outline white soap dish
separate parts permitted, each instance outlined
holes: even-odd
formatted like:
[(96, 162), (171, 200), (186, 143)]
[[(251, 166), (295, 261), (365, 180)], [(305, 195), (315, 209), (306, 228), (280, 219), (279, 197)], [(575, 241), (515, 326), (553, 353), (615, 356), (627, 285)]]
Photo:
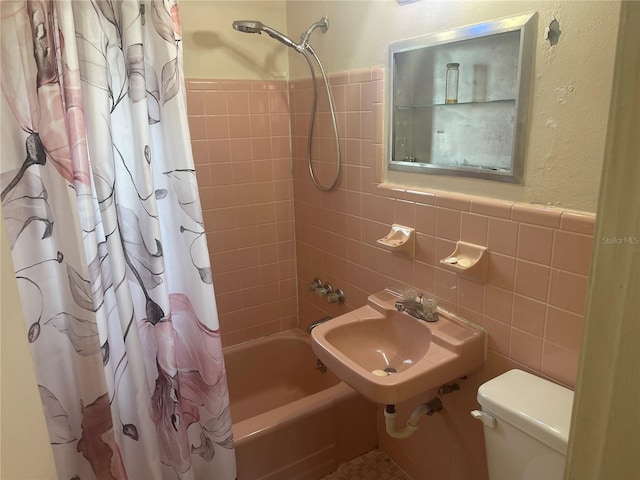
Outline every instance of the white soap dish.
[(456, 242), (456, 249), (448, 256), (440, 261), (441, 267), (459, 274), (467, 278), (484, 283), (486, 281), (487, 267), (487, 248), (482, 246), (460, 241)]
[(415, 229), (397, 224), (393, 224), (389, 233), (383, 238), (377, 240), (377, 244), (381, 247), (393, 252), (402, 253), (412, 258), (414, 257), (415, 247)]

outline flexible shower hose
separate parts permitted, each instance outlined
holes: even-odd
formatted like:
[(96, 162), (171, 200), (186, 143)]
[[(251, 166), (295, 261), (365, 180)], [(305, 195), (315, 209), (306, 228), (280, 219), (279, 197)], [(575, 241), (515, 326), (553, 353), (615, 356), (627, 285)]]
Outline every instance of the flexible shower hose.
[[(310, 68), (313, 87), (313, 100), (309, 126), (308, 140), (307, 145), (307, 158), (309, 171), (313, 184), (320, 190), (325, 192), (330, 191), (337, 185), (340, 176), (341, 160), (341, 155), (335, 110), (326, 74), (320, 60), (312, 47), (307, 44), (305, 49), (301, 51)], [(329, 186), (324, 186), (317, 180), (312, 161), (312, 148), (313, 134), (315, 122), (315, 116), (317, 108), (317, 84), (315, 70), (307, 52), (313, 56), (320, 69), (327, 93), (328, 98), (335, 141), (336, 151), (336, 166), (335, 177)]]

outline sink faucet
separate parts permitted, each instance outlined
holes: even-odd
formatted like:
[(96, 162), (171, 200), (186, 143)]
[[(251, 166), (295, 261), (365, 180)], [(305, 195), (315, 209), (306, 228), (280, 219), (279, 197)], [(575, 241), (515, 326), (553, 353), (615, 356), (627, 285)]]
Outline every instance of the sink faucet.
[(438, 321), (439, 317), (437, 310), (437, 304), (434, 298), (428, 298), (425, 305), (423, 299), (423, 295), (422, 293), (418, 295), (418, 299), (405, 299), (396, 301), (395, 308), (400, 312), (405, 312), (414, 317), (429, 322), (434, 322)]

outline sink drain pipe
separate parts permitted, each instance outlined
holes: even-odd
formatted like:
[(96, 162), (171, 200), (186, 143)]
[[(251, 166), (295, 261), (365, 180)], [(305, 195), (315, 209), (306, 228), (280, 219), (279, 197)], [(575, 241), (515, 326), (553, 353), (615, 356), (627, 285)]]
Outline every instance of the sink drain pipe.
[(443, 407), (440, 398), (436, 396), (429, 401), (417, 407), (411, 415), (407, 422), (406, 427), (400, 430), (396, 429), (395, 422), (395, 418), (396, 414), (395, 405), (386, 405), (384, 412), (386, 431), (389, 436), (396, 439), (405, 439), (411, 436), (414, 432), (418, 430), (418, 424), (421, 416), (426, 414), (430, 416), (437, 412), (441, 411)]

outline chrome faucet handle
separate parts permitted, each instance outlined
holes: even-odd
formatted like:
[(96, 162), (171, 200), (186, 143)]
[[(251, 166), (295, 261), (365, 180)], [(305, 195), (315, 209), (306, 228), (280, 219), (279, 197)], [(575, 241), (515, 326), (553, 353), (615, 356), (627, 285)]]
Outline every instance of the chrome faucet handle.
[(439, 315), (437, 311), (438, 303), (436, 297), (431, 297), (426, 300), (426, 304), (424, 306), (425, 320), (429, 322), (434, 322), (439, 319)]
[(323, 282), (319, 278), (315, 278), (308, 286), (308, 290), (311, 291), (315, 291), (315, 290), (323, 287)]
[(403, 300), (407, 301), (407, 300), (411, 301), (415, 301), (417, 296), (418, 296), (418, 292), (414, 289), (410, 288), (402, 292), (402, 294)]
[(438, 304), (437, 299), (434, 297), (429, 297), (431, 298), (427, 298), (425, 302), (420, 302), (424, 304), (425, 310), (427, 313), (431, 313), (436, 312)]
[(320, 298), (329, 294), (333, 292), (333, 287), (328, 283), (327, 283), (321, 288), (317, 288), (314, 290), (316, 297)]
[(344, 298), (344, 292), (340, 289), (336, 289), (335, 292), (332, 292), (327, 295), (327, 302), (329, 303), (333, 303), (344, 304), (345, 299)]

